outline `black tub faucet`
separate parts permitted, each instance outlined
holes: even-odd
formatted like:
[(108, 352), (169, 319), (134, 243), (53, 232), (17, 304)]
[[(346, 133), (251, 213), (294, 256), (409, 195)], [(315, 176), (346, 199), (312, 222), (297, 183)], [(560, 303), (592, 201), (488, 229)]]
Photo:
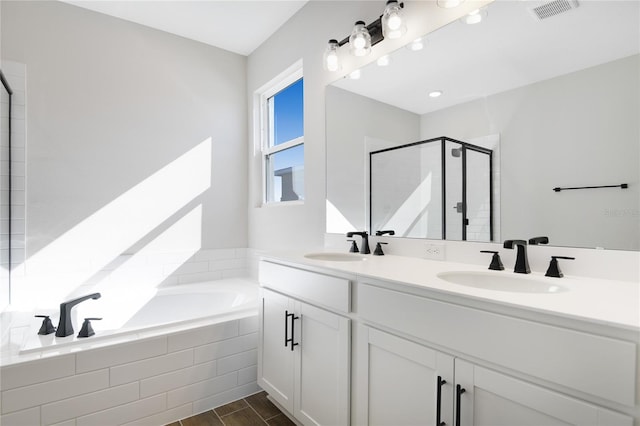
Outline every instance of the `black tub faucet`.
[(368, 239), (368, 234), (365, 230), (361, 232), (349, 232), (346, 234), (347, 238), (352, 238), (354, 234), (355, 235), (358, 235), (362, 237), (362, 243), (360, 249), (360, 253), (363, 254), (370, 254), (371, 252), (369, 248)]
[(513, 249), (515, 245), (517, 248), (517, 252), (516, 261), (514, 269), (514, 273), (521, 273), (528, 274), (531, 272), (528, 261), (527, 254), (527, 241), (523, 240), (505, 240), (504, 244), (504, 248), (509, 249)]
[(95, 293), (88, 295), (71, 300), (60, 304), (60, 314), (59, 323), (56, 332), (55, 337), (65, 337), (70, 335), (74, 333), (72, 325), (71, 317), (70, 313), (72, 308), (76, 305), (86, 300), (91, 299), (99, 299), (102, 295), (99, 293)]

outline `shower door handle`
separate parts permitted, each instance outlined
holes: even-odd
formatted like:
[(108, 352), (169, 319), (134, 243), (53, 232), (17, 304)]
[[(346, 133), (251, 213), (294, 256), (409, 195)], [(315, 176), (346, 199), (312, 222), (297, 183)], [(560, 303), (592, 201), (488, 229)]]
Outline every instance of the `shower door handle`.
[(464, 211), (464, 203), (462, 202), (457, 202), (457, 203), (454, 207), (453, 205), (454, 210), (455, 208), (457, 213), (463, 213)]

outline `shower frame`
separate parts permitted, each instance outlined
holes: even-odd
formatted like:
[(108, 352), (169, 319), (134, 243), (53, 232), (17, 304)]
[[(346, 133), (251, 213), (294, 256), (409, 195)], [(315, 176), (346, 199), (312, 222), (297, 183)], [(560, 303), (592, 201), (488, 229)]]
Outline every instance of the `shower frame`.
[(442, 200), (442, 240), (446, 240), (447, 221), (446, 216), (446, 207), (447, 199), (446, 190), (447, 186), (446, 181), (446, 142), (452, 142), (460, 145), (462, 155), (462, 199), (464, 200), (462, 211), (462, 242), (467, 240), (467, 228), (468, 223), (467, 208), (467, 161), (466, 152), (468, 150), (488, 155), (489, 165), (489, 210), (489, 241), (493, 241), (494, 234), (493, 211), (494, 206), (493, 181), (493, 150), (444, 136), (435, 138), (429, 139), (396, 146), (369, 152), (369, 229), (371, 234), (374, 234), (373, 225), (372, 174), (372, 167), (373, 155), (409, 147), (430, 143), (435, 143), (440, 142), (441, 146)]
[[(7, 211), (8, 219), (8, 248), (7, 252), (8, 272), (8, 281), (9, 292), (11, 292), (12, 249), (12, 142), (12, 101), (13, 91), (4, 74), (0, 68), (0, 81), (3, 87), (7, 91), (8, 97), (8, 127), (7, 152), (8, 168), (7, 173), (8, 191), (7, 199), (8, 207)], [(11, 300), (10, 293), (9, 295), (9, 300)]]

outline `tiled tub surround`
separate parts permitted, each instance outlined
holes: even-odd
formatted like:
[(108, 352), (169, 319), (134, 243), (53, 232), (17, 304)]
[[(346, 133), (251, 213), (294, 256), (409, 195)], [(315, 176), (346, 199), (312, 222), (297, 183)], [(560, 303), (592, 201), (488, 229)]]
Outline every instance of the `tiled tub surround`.
[(156, 337), (141, 338), (133, 342), (58, 355), (44, 356), (40, 359), (1, 367), (0, 376), (2, 386), (0, 423), (5, 426), (20, 425), (68, 425), (165, 424), (203, 412), (259, 391), (256, 382), (257, 332), (258, 322), (255, 314), (241, 318)]

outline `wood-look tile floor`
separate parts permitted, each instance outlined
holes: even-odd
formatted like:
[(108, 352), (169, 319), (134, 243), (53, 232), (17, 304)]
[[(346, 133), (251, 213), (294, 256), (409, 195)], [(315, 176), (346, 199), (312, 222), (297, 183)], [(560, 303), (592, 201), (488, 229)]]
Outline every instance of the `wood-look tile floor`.
[(209, 411), (172, 423), (166, 426), (255, 426), (261, 425), (280, 426), (294, 426), (296, 425), (270, 401), (267, 398), (267, 393), (263, 391), (247, 397), (227, 404)]

